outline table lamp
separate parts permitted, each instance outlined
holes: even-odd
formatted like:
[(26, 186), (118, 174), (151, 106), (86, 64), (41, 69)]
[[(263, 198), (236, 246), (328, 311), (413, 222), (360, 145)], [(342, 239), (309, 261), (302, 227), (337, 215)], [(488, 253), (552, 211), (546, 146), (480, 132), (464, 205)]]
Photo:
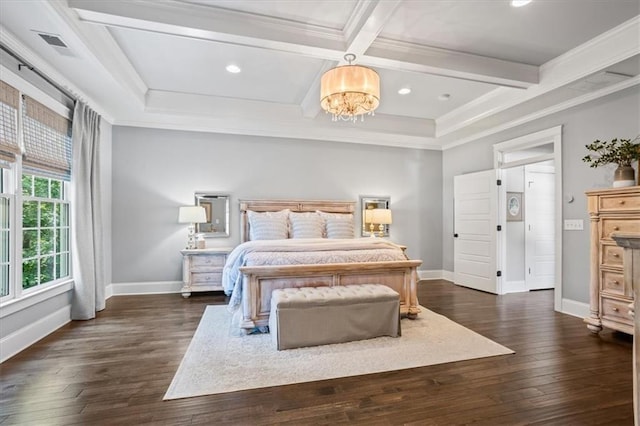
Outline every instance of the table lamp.
[(371, 220), (372, 228), (374, 223), (379, 225), (379, 235), (384, 236), (385, 225), (392, 224), (392, 215), (391, 210), (387, 209), (372, 209)]
[(179, 210), (179, 214), (178, 223), (188, 223), (188, 237), (186, 249), (196, 249), (195, 232), (195, 223), (203, 223), (207, 222), (206, 212), (204, 208), (200, 206), (182, 206)]

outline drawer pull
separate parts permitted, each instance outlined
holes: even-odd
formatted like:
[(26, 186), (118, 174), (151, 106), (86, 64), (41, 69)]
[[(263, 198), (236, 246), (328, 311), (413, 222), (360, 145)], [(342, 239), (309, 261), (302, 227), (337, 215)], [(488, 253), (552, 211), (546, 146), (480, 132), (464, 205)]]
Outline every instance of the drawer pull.
[(619, 285), (619, 282), (616, 280), (615, 280), (611, 282), (615, 285)]
[(614, 226), (613, 229), (615, 231), (619, 230), (619, 227), (618, 226)]
[(612, 256), (617, 258), (618, 256), (619, 258), (619, 254), (617, 253), (612, 253)]
[(620, 309), (616, 307), (612, 307), (612, 309), (614, 312), (618, 312), (619, 310)]
[(625, 200), (620, 200), (619, 203), (620, 205), (624, 205), (625, 204)]

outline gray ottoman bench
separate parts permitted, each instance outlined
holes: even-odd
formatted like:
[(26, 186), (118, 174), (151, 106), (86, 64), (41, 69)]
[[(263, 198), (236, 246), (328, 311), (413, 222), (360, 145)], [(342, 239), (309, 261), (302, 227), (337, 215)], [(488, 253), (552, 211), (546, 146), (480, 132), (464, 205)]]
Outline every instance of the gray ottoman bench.
[(399, 294), (387, 286), (376, 284), (363, 284), (331, 287), (308, 287), (277, 289), (272, 292), (269, 322), (269, 329), (273, 340), (278, 350), (352, 341), (384, 336), (396, 337), (400, 335), (400, 325)]

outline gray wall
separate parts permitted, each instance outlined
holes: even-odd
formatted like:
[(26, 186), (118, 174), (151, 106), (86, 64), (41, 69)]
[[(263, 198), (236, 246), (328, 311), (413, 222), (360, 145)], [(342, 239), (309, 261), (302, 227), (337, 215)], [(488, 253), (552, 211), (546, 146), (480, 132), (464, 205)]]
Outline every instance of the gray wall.
[(360, 195), (390, 196), (394, 222), (391, 226), (391, 240), (408, 246), (409, 257), (423, 259), (423, 270), (442, 269), (442, 207), (442, 152), (355, 144), (202, 133), (127, 127), (113, 127), (113, 282), (179, 281), (181, 277), (180, 252), (186, 241), (186, 227), (177, 223), (178, 206), (193, 204), (194, 191), (218, 192), (231, 195), (231, 237), (227, 239), (207, 239), (207, 247), (234, 246), (239, 243), (239, 221), (238, 200), (244, 198), (329, 199), (358, 201)]
[(493, 144), (559, 125), (563, 125), (562, 138), (562, 164), (563, 196), (571, 195), (575, 197), (575, 201), (571, 203), (563, 202), (563, 219), (584, 219), (585, 231), (563, 231), (563, 298), (588, 303), (589, 271), (589, 220), (584, 192), (589, 189), (611, 187), (613, 179), (612, 172), (615, 166), (610, 166), (594, 169), (590, 168), (581, 160), (587, 152), (584, 146), (596, 139), (607, 140), (614, 138), (633, 138), (640, 133), (640, 95), (638, 87), (632, 88), (527, 124), (474, 142), (447, 150), (443, 152), (443, 269), (453, 272), (453, 179), (455, 175), (493, 168)]

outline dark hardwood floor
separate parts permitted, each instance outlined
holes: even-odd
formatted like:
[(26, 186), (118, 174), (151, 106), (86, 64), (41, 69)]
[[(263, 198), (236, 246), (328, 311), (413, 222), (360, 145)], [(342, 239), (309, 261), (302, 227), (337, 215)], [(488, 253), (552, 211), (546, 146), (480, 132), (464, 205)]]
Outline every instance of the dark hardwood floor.
[(553, 291), (496, 296), (458, 287), (445, 281), (427, 281), (419, 283), (419, 299), (422, 305), (514, 350), (517, 354), (370, 375), (170, 401), (162, 400), (207, 304), (224, 304), (225, 297), (217, 294), (195, 295), (186, 300), (178, 295), (112, 297), (96, 320), (71, 323), (1, 365), (0, 424), (51, 425), (80, 425), (293, 424), (382, 424), (443, 425), (466, 424), (506, 425), (530, 424), (551, 425), (633, 424), (631, 337), (605, 330), (599, 337), (590, 334), (580, 319), (553, 312)]

